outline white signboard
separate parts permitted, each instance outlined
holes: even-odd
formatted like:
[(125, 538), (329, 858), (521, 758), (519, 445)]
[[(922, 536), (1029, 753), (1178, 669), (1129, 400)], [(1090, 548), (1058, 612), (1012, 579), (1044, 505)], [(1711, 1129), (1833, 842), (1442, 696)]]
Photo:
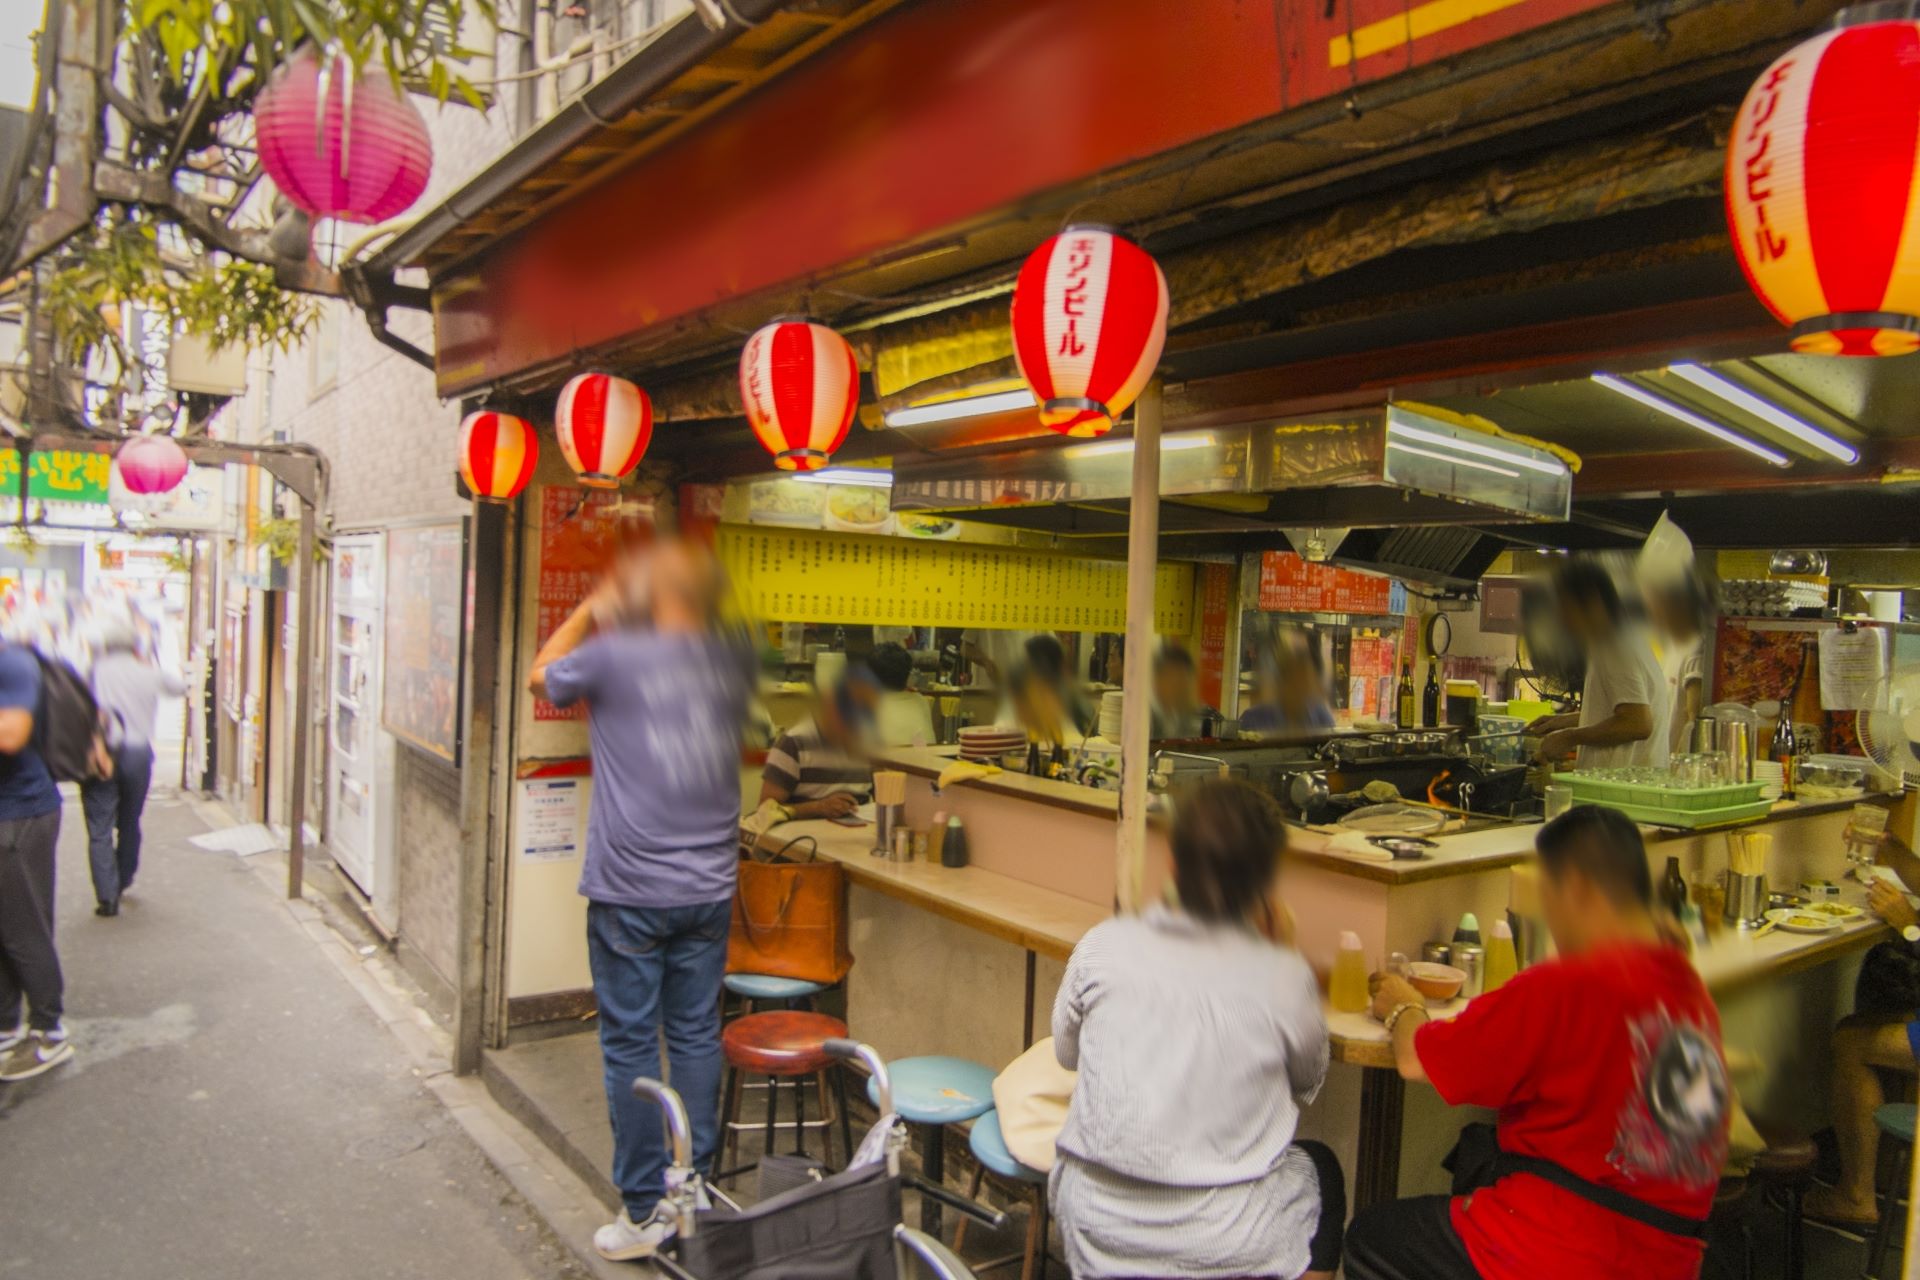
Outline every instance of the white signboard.
[(524, 786), (521, 815), (521, 857), (529, 862), (560, 862), (575, 859), (580, 853), (582, 787), (578, 779), (529, 780)]

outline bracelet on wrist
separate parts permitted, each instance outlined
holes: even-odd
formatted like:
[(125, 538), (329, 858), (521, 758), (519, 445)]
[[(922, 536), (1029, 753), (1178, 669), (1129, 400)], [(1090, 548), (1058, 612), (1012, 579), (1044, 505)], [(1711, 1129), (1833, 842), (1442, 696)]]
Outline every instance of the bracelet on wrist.
[(1410, 1012), (1419, 1012), (1426, 1018), (1427, 1011), (1423, 1003), (1403, 1002), (1394, 1007), (1383, 1020), (1383, 1024), (1389, 1036), (1393, 1035), (1398, 1023), (1404, 1015)]

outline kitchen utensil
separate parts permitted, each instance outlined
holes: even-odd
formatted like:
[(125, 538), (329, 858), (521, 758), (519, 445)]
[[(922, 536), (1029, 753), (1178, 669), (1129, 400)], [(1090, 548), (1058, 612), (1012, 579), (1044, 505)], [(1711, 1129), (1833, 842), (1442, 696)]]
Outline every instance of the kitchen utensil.
[(1444, 941), (1431, 941), (1422, 945), (1422, 960), (1426, 963), (1443, 967), (1449, 965), (1451, 960), (1451, 944)]
[(1743, 874), (1729, 869), (1726, 881), (1726, 901), (1723, 918), (1726, 923), (1742, 928), (1756, 928), (1764, 922), (1768, 908), (1768, 893), (1766, 876), (1762, 874)]
[(1452, 955), (1451, 966), (1461, 972), (1464, 976), (1460, 989), (1460, 994), (1469, 998), (1482, 994), (1485, 969), (1485, 953), (1482, 945), (1469, 943), (1456, 943), (1451, 947)]
[(1447, 821), (1446, 815), (1435, 809), (1403, 803), (1388, 803), (1362, 807), (1342, 818), (1338, 825), (1346, 829), (1381, 835), (1423, 835), (1440, 829)]

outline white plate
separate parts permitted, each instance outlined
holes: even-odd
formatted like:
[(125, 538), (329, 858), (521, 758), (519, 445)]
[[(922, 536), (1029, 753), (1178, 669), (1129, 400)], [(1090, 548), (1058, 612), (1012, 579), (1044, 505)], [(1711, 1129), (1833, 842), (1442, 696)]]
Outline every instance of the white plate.
[[(1776, 908), (1765, 912), (1765, 918), (1783, 931), (1806, 934), (1823, 934), (1835, 931), (1842, 927), (1843, 920), (1811, 917), (1804, 911), (1793, 908)], [(1818, 926), (1796, 922), (1796, 917), (1800, 920), (1820, 919)]]

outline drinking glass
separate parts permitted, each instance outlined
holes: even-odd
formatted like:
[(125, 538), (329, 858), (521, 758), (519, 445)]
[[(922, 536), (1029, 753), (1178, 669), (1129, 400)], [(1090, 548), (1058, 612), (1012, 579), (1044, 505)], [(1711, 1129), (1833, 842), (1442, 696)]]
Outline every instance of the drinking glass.
[(1544, 791), (1544, 812), (1547, 820), (1551, 820), (1566, 812), (1572, 807), (1573, 797), (1573, 789), (1570, 784), (1560, 783), (1548, 784)]

